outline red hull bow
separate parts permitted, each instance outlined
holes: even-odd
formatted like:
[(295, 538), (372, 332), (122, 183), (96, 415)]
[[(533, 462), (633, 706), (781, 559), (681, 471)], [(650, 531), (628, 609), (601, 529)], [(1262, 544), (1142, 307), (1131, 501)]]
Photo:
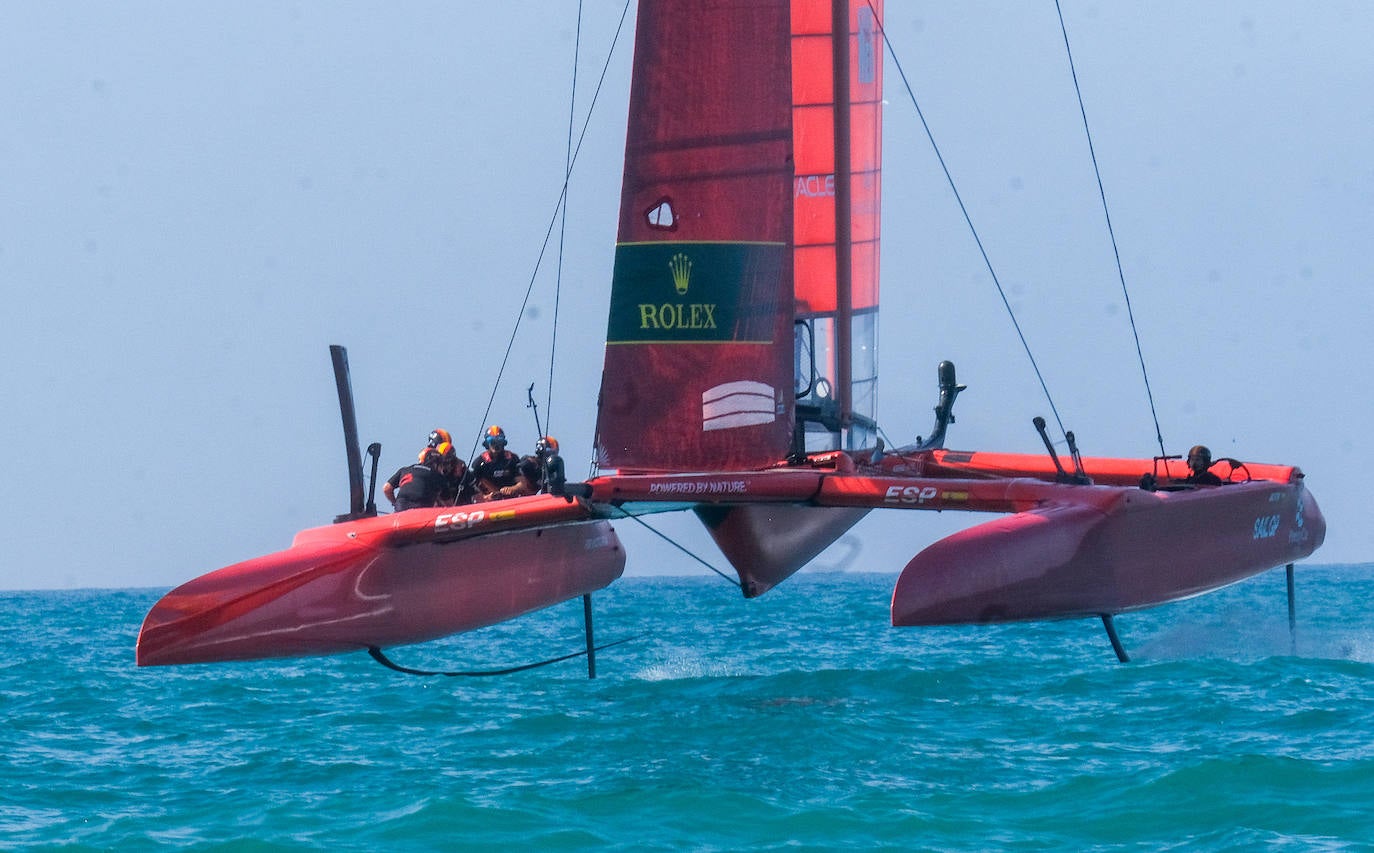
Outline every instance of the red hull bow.
[(1299, 480), (1292, 483), (1254, 482), (1173, 492), (1081, 487), (1081, 501), (1059, 503), (997, 519), (954, 534), (926, 548), (905, 567), (895, 587), (891, 606), (892, 624), (902, 626), (998, 622), (1111, 614), (1144, 608), (1208, 592), (1267, 569), (1305, 557), (1322, 544), (1326, 524), (1315, 501)]
[(584, 508), (560, 499), (541, 496), (475, 508), (416, 510), (301, 532), (292, 548), (224, 568), (188, 582), (166, 594), (146, 616), (137, 645), (138, 665), (158, 665), (328, 654), (420, 642), (489, 625), (605, 587), (621, 575), (626, 557), (609, 522), (588, 519)]

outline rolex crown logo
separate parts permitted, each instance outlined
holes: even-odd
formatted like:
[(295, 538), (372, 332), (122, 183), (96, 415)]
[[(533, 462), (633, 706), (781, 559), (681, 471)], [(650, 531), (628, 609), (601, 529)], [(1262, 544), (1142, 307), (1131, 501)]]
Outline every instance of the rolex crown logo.
[(688, 291), (693, 263), (690, 258), (681, 252), (674, 255), (668, 263), (676, 292), (680, 295), (685, 295)]

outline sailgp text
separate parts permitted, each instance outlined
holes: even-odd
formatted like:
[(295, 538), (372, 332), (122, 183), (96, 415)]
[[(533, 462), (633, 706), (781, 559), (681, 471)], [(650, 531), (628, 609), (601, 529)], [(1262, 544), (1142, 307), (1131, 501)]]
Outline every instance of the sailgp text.
[(1258, 518), (1254, 521), (1253, 534), (1253, 539), (1261, 539), (1273, 537), (1277, 532), (1280, 526), (1281, 520), (1281, 515), (1271, 515)]

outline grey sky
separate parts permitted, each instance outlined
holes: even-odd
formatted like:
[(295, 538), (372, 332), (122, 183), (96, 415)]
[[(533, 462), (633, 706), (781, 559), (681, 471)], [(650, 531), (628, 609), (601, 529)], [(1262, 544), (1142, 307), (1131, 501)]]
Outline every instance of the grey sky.
[[(576, 4), (10, 2), (0, 6), (0, 391), (0, 438), (10, 456), (0, 524), (6, 546), (0, 588), (163, 586), (289, 544), (292, 534), (346, 509), (346, 477), (327, 344), (349, 346), (363, 438), (384, 443), (382, 476), (408, 461), (435, 425), (473, 439), (559, 190), (565, 150)], [(1331, 527), (1318, 563), (1374, 559), (1356, 475), (1374, 468), (1368, 362), (1374, 222), (1374, 4), (1351, 2), (1063, 2), (1163, 431), (1171, 453), (1204, 441), (1219, 455), (1301, 465)], [(888, 0), (886, 26), (1043, 371), (1060, 413), (1087, 455), (1152, 456), (1156, 445), (1052, 2), (929, 3)], [(967, 385), (948, 444), (958, 448), (1037, 452), (1030, 417), (1050, 413), (897, 76), (888, 62), (880, 422), (897, 442), (929, 430), (937, 360), (954, 359)], [(632, 20), (616, 53), (573, 179), (565, 244), (552, 430), (578, 474), (590, 449), (618, 201)], [(493, 413), (522, 451), (536, 438), (524, 387), (546, 390), (555, 242)], [(933, 539), (984, 516), (873, 515), (820, 565), (893, 572)], [(582, 121), (622, 4), (587, 1), (577, 114)], [(641, 531), (622, 528), (633, 573), (702, 571)], [(663, 527), (721, 563), (692, 518)]]

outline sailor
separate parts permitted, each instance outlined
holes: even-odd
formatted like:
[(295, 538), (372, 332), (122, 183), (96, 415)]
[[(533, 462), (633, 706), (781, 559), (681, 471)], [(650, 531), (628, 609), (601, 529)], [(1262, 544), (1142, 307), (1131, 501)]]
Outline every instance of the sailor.
[(467, 503), (471, 501), (471, 484), (466, 463), (458, 457), (455, 450), (450, 442), (441, 442), (435, 449), (439, 454), (438, 470), (444, 479), (444, 485), (439, 496), (438, 503), (445, 506)]
[(418, 463), (400, 468), (383, 486), (383, 494), (393, 505), (397, 511), (436, 505), (445, 485), (445, 477), (438, 471), (442, 454), (435, 448), (426, 447), (419, 453)]
[(518, 475), (515, 483), (497, 490), (493, 498), (504, 498), (524, 496), (543, 492), (562, 495), (566, 479), (563, 472), (563, 462), (557, 454), (558, 445), (556, 439), (546, 435), (537, 442), (534, 455), (521, 456), (516, 466)]
[(535, 494), (541, 490), (541, 466), (537, 456), (529, 455), (519, 457), (516, 467), (517, 476), (514, 483), (497, 489), (492, 495), (490, 499), (502, 499)]
[(536, 457), (539, 461), (540, 475), (540, 490), (556, 495), (564, 495), (566, 480), (564, 463), (559, 454), (559, 446), (557, 440), (551, 436), (544, 436), (536, 445)]
[(505, 433), (499, 425), (492, 425), (487, 430), (483, 440), (485, 450), (474, 461), (470, 469), (476, 492), (473, 499), (478, 502), (499, 499), (512, 496), (511, 491), (518, 493), (518, 489), (512, 490), (520, 480), (519, 465), (520, 457), (506, 449), (507, 442)]
[(1202, 445), (1195, 445), (1189, 451), (1187, 457), (1187, 463), (1190, 473), (1184, 482), (1200, 485), (1222, 485), (1222, 480), (1208, 469), (1212, 466), (1212, 456), (1209, 448)]

